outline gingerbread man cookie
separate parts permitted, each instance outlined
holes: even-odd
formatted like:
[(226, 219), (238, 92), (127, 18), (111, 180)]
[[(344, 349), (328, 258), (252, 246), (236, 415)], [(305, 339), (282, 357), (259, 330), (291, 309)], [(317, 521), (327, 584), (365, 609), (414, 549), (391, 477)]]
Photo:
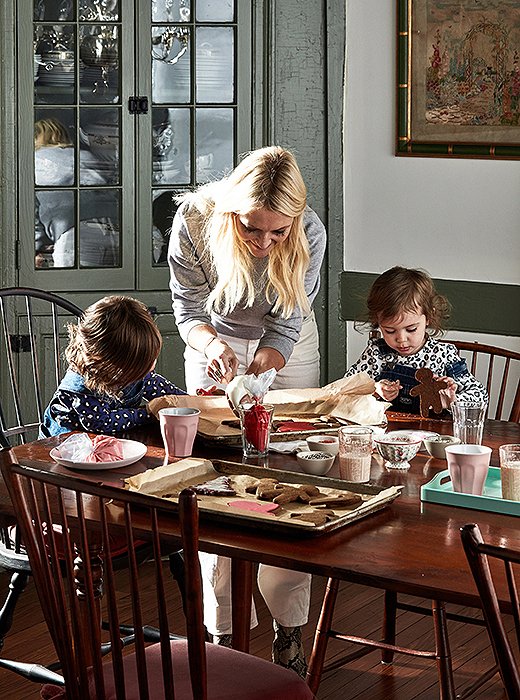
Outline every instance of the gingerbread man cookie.
[(443, 380), (437, 380), (433, 378), (433, 372), (428, 368), (420, 368), (415, 373), (415, 377), (419, 383), (410, 390), (410, 396), (419, 396), (420, 402), (420, 415), (425, 418), (428, 417), (430, 408), (436, 413), (442, 412), (443, 408), (440, 394), (441, 390), (448, 387), (448, 383)]

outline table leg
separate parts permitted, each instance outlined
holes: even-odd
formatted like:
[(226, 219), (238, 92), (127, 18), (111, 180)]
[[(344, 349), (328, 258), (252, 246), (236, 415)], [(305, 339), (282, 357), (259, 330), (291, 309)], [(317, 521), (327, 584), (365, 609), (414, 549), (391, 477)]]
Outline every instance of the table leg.
[[(383, 633), (383, 640), (386, 644), (395, 645), (396, 641), (396, 624), (397, 602), (397, 593), (389, 590), (385, 590), (384, 597)], [(393, 650), (383, 649), (381, 657), (381, 661), (385, 664), (390, 664), (393, 662), (394, 654)]]
[(252, 592), (252, 585), (253, 563), (241, 560), (232, 559), (231, 569), (232, 575), (232, 618), (233, 648), (249, 653), (249, 645)]

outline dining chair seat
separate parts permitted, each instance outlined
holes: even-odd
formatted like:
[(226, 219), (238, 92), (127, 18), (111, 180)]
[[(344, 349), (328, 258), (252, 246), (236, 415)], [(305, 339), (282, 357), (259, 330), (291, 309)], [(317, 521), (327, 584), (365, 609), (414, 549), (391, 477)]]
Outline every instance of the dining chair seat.
[[(308, 700), (314, 697), (306, 684), (295, 674), (266, 660), (211, 643), (206, 643), (207, 680), (208, 686), (207, 700)], [(193, 698), (190, 676), (188, 640), (171, 641), (170, 647), (173, 664), (175, 698)], [(169, 693), (165, 691), (162, 673), (161, 651), (159, 643), (146, 648), (147, 679), (151, 698), (160, 698), (169, 697)], [(125, 684), (125, 700), (139, 700), (139, 672), (137, 667), (135, 653), (123, 657), (123, 673)], [(105, 663), (103, 669), (105, 688), (104, 700), (117, 700), (118, 687), (112, 671), (111, 663)], [(42, 687), (41, 694), (42, 700), (67, 700), (67, 693), (64, 687), (47, 684)], [(95, 686), (91, 675), (88, 698), (97, 698)]]

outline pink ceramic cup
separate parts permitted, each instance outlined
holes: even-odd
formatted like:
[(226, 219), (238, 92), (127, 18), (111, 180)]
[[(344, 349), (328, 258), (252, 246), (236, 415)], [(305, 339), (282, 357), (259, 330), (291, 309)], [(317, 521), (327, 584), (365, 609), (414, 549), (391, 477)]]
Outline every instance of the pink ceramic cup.
[(466, 493), (476, 495), (482, 495), (485, 482), (488, 472), (491, 454), (492, 451), (490, 447), (474, 444), (458, 444), (447, 446), (445, 450), (448, 468), (454, 492)]
[(164, 408), (159, 410), (159, 421), (165, 449), (165, 464), (169, 463), (173, 457), (183, 457), (192, 455), (193, 445), (198, 426), (200, 410), (192, 408)]

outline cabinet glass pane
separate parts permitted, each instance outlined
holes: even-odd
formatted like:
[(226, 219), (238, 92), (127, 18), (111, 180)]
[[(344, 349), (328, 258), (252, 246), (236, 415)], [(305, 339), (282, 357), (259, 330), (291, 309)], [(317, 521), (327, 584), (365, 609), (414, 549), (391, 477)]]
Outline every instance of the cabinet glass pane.
[(196, 141), (195, 145), (196, 155), (196, 183), (204, 183), (221, 177), (233, 167), (233, 147), (234, 113), (233, 109), (213, 108), (201, 108), (196, 110)]
[(121, 265), (120, 252), (120, 191), (115, 189), (93, 190), (85, 189), (80, 192), (80, 201), (79, 212), (80, 216), (79, 239), (80, 267), (117, 267)]
[(73, 19), (74, 8), (74, 4), (73, 0), (35, 0), (33, 16), (35, 21), (69, 21)]
[(191, 143), (190, 122), (190, 110), (186, 108), (169, 108), (171, 109), (153, 107), (153, 133), (152, 137), (153, 185), (174, 184), (190, 184), (191, 170), (190, 147)]
[(35, 109), (34, 140), (34, 177), (36, 186), (55, 186), (74, 185), (76, 180), (75, 173), (75, 151), (74, 147), (76, 140), (75, 115), (77, 111), (73, 108), (65, 108), (61, 109)]
[(173, 217), (177, 207), (174, 201), (175, 191), (169, 190), (155, 189), (153, 193), (152, 216), (153, 220), (152, 239), (152, 257), (154, 266), (166, 264), (169, 235)]
[(120, 183), (120, 167), (119, 163), (120, 141), (120, 108), (93, 108), (81, 107), (80, 112), (80, 184), (90, 185), (101, 184), (115, 185)]
[(227, 22), (233, 21), (234, 9), (234, 4), (233, 0), (197, 0), (196, 20), (200, 22), (210, 22), (214, 21)]
[(116, 103), (120, 101), (119, 78), (119, 28), (112, 25), (81, 25), (79, 32), (80, 78), (80, 98), (82, 103)]
[(42, 104), (72, 104), (75, 100), (75, 28), (70, 25), (36, 25), (34, 29), (34, 74), (35, 102)]
[(75, 195), (73, 190), (42, 190), (37, 192), (35, 196), (35, 268), (51, 268), (55, 267), (66, 268), (74, 267)]
[(152, 0), (151, 13), (151, 18), (152, 22), (166, 22), (189, 21), (191, 14), (191, 9), (190, 0)]
[(184, 26), (161, 26), (152, 28), (152, 99), (155, 104), (176, 103), (189, 103), (191, 98), (190, 66), (191, 62), (191, 30)]
[(119, 0), (79, 0), (79, 4), (78, 11), (79, 21), (119, 21)]
[(228, 103), (233, 102), (234, 96), (234, 30), (230, 27), (199, 27), (196, 31), (196, 98), (199, 103)]

